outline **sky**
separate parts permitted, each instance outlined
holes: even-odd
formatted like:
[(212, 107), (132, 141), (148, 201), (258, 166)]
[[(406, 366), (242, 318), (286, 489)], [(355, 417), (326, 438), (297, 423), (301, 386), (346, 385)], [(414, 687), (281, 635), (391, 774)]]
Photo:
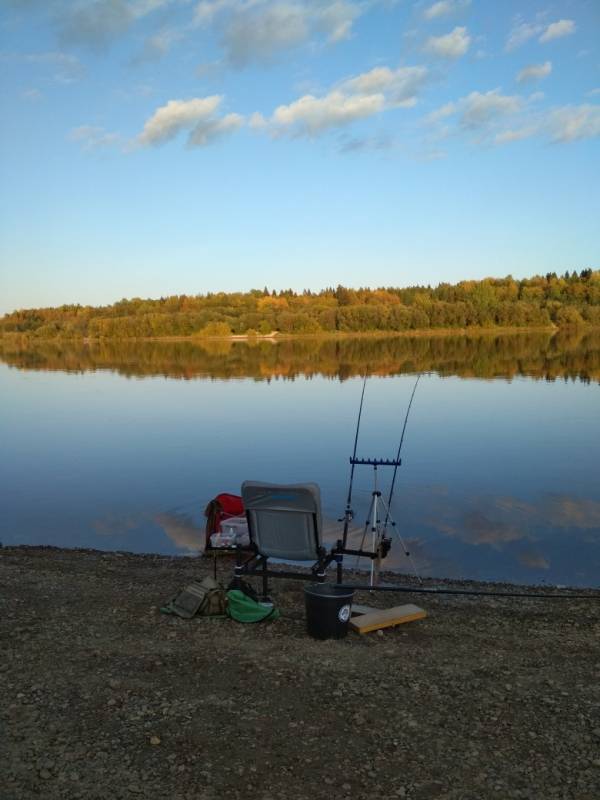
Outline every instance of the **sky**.
[(2, 0), (0, 11), (0, 311), (67, 303), (106, 304), (124, 297), (153, 297), (268, 287), (318, 290), (330, 286), (400, 286), (600, 267), (600, 0), (513, 1), (473, 0)]

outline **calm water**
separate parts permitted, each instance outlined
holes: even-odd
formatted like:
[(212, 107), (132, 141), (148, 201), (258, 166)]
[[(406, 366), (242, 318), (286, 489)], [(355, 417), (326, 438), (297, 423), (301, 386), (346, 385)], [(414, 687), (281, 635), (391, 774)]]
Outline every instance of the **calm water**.
[[(471, 338), (307, 340), (257, 344), (123, 343), (68, 345), (0, 343), (0, 443), (1, 541), (5, 544), (37, 544), (179, 554), (196, 553), (204, 540), (204, 506), (219, 491), (237, 492), (244, 478), (284, 482), (316, 481), (320, 486), (332, 536), (344, 507), (355, 421), (364, 370), (369, 372), (358, 455), (392, 457), (396, 451), (405, 410), (417, 373), (422, 373), (407, 430), (393, 513), (422, 573), (437, 576), (599, 586), (600, 577), (600, 334), (578, 335), (525, 334)], [(372, 476), (366, 469), (357, 478), (354, 509), (362, 522), (369, 504)], [(396, 543), (386, 565), (411, 571)]]

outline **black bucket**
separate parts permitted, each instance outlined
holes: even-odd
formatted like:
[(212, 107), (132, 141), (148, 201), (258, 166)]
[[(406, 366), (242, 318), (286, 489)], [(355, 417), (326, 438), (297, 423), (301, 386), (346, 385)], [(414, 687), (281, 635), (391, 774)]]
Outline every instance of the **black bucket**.
[(317, 639), (342, 638), (346, 636), (351, 612), (351, 606), (355, 590), (335, 587), (331, 584), (320, 583), (306, 586), (304, 591), (308, 634)]

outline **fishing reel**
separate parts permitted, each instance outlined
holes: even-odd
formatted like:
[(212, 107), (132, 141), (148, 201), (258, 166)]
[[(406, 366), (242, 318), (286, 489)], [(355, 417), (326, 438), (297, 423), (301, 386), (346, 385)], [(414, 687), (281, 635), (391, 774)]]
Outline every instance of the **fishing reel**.
[(337, 521), (341, 523), (344, 522), (350, 523), (354, 518), (354, 511), (350, 508), (346, 508), (345, 512), (343, 517), (338, 519)]
[(385, 537), (384, 535), (381, 539), (378, 547), (380, 558), (384, 559), (388, 554), (391, 548), (392, 541), (390, 537)]

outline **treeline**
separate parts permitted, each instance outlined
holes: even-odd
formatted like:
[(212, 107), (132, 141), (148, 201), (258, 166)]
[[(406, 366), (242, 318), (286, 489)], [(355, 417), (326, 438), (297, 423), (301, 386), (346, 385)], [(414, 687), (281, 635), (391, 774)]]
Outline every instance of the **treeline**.
[(407, 337), (308, 337), (273, 341), (256, 339), (245, 342), (222, 340), (169, 341), (94, 340), (87, 343), (81, 341), (33, 340), (25, 336), (12, 336), (0, 340), (0, 361), (18, 369), (80, 373), (99, 370), (111, 370), (128, 377), (160, 376), (188, 380), (200, 378), (216, 379), (293, 380), (299, 377), (324, 376), (341, 380), (366, 374), (385, 376), (421, 372), (435, 372), (440, 375), (485, 378), (510, 378), (521, 375), (546, 380), (567, 379), (600, 382), (600, 329), (571, 328), (553, 332), (540, 331)]
[(434, 288), (419, 286), (404, 288), (352, 289), (341, 286), (316, 293), (310, 292), (255, 290), (245, 293), (212, 293), (194, 296), (182, 295), (153, 300), (136, 298), (101, 307), (66, 305), (55, 308), (21, 310), (5, 315), (0, 321), (0, 334), (22, 334), (42, 338), (127, 338), (248, 335), (333, 333), (338, 332), (352, 333), (380, 331), (397, 332), (414, 330), (557, 326), (561, 327), (600, 326), (600, 271), (588, 269), (559, 276), (555, 273), (519, 280), (511, 277), (460, 282), (454, 285), (443, 283)]

